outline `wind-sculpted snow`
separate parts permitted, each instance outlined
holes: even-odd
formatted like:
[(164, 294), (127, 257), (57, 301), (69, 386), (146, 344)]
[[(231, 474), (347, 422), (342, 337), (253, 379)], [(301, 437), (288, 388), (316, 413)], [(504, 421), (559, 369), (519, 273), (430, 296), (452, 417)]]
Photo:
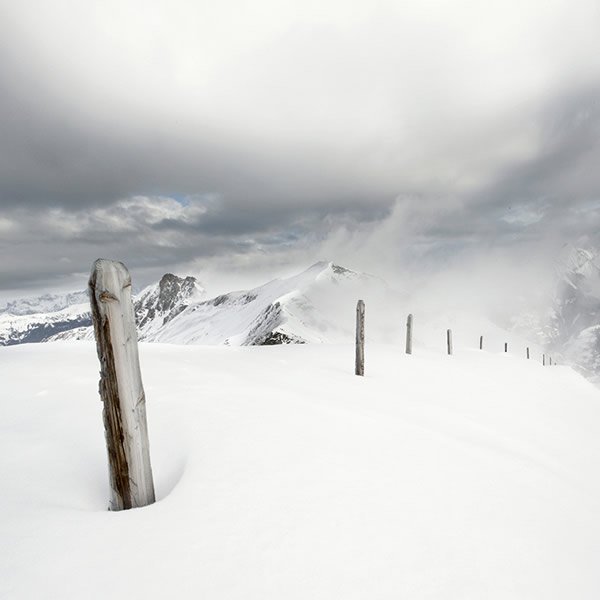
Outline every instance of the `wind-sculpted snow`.
[(456, 348), (454, 357), (445, 356), (443, 346), (406, 355), (402, 345), (367, 345), (365, 377), (354, 377), (354, 346), (317, 344), (238, 348), (140, 344), (140, 360), (146, 393), (151, 457), (158, 503), (142, 509), (113, 513), (107, 511), (109, 489), (104, 431), (98, 392), (98, 364), (94, 342), (0, 347), (0, 479), (2, 483), (0, 593), (2, 599), (120, 600), (173, 598), (179, 600), (434, 599), (597, 600), (600, 596), (600, 477), (600, 396), (598, 390), (568, 367), (546, 367), (517, 355)]

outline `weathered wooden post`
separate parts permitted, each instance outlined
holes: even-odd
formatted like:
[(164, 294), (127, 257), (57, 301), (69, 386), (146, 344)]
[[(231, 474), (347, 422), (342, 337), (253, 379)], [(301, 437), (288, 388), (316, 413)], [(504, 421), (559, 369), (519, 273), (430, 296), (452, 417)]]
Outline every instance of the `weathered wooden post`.
[(544, 353), (542, 356), (542, 361), (544, 367), (546, 363), (546, 357)]
[(504, 352), (507, 353), (508, 347), (508, 343), (505, 342), (504, 347)]
[(357, 302), (356, 315), (356, 346), (355, 369), (355, 375), (364, 376), (364, 352), (365, 332), (364, 328), (365, 318), (365, 305), (362, 299)]
[(89, 283), (90, 302), (98, 355), (101, 366), (99, 392), (104, 405), (103, 414), (108, 455), (111, 493), (109, 509), (115, 511), (143, 506), (156, 502), (150, 461), (145, 402), (139, 363), (136, 328), (131, 295), (131, 279), (126, 267), (122, 263), (99, 258), (93, 265)]
[(409, 314), (407, 318), (407, 325), (406, 323), (407, 328), (406, 333), (406, 354), (412, 354), (412, 337), (413, 319), (413, 315)]
[(480, 336), (479, 345), (479, 349), (482, 350), (483, 350), (483, 336), (484, 335)]
[(530, 350), (528, 346), (526, 349), (526, 355), (527, 359), (530, 359)]
[(452, 333), (451, 329), (447, 329), (447, 351), (448, 355), (452, 355), (453, 353), (452, 338)]

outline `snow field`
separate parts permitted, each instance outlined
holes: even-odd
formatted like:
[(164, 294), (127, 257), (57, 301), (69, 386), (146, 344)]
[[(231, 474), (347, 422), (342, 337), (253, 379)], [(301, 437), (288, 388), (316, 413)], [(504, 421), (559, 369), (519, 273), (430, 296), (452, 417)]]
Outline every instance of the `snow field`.
[(234, 348), (140, 344), (141, 364), (147, 399), (151, 453), (158, 503), (143, 509), (108, 513), (108, 480), (100, 402), (97, 392), (98, 365), (93, 342), (64, 343), (0, 347), (0, 379), (3, 391), (0, 403), (0, 598), (200, 598), (207, 599), (324, 598), (598, 599), (600, 593), (600, 398), (597, 389), (567, 367), (548, 367), (508, 354), (462, 349), (453, 356), (416, 347), (414, 356), (403, 355), (403, 346), (366, 345), (366, 377), (353, 376), (354, 347), (349, 344)]

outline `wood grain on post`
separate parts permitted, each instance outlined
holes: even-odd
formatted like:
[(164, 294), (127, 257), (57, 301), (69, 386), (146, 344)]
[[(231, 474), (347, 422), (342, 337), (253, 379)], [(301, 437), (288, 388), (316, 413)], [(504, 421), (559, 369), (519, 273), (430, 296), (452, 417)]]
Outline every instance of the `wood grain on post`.
[(448, 355), (452, 355), (453, 353), (452, 338), (452, 333), (451, 329), (447, 329), (447, 351)]
[(365, 325), (365, 305), (362, 299), (357, 302), (356, 315), (356, 346), (355, 369), (355, 375), (364, 376), (364, 353), (365, 331), (364, 329)]
[(483, 348), (483, 336), (484, 335), (480, 336), (479, 347), (480, 350), (484, 349)]
[(413, 315), (409, 314), (407, 318), (406, 343), (406, 354), (412, 354), (412, 337), (413, 319)]
[(98, 355), (101, 367), (99, 390), (104, 406), (103, 414), (108, 455), (111, 495), (109, 509), (115, 511), (144, 506), (155, 502), (155, 495), (149, 453), (145, 400), (140, 371), (135, 320), (131, 296), (131, 279), (126, 267), (122, 263), (99, 258), (93, 265), (89, 283), (90, 301)]

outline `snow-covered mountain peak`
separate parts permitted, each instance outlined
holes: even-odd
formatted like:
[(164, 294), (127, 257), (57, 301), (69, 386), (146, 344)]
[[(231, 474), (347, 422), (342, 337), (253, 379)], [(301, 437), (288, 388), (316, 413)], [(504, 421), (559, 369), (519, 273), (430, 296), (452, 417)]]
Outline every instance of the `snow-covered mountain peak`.
[(309, 273), (314, 274), (315, 279), (321, 279), (325, 277), (341, 279), (346, 278), (358, 278), (367, 276), (366, 274), (357, 272), (336, 264), (330, 261), (320, 261), (315, 263), (305, 271), (303, 273)]
[(139, 330), (143, 332), (163, 325), (190, 305), (199, 302), (205, 293), (204, 289), (194, 277), (188, 276), (184, 278), (168, 273), (161, 278), (158, 284), (151, 285), (144, 289), (135, 299), (135, 308), (136, 318)]
[(188, 276), (183, 278), (167, 272), (158, 283), (147, 287), (136, 297), (136, 302), (145, 305), (152, 303), (157, 310), (164, 312), (170, 310), (183, 300), (197, 301), (205, 294), (205, 290), (194, 277)]
[[(337, 284), (342, 284), (348, 282), (362, 281), (366, 282), (378, 279), (365, 273), (357, 272), (336, 264), (330, 261), (320, 261), (315, 263), (305, 270), (298, 274), (288, 278), (275, 280), (261, 287), (262, 288), (277, 283), (284, 286), (289, 292), (293, 289), (306, 289), (316, 284), (330, 283)], [(383, 284), (383, 279), (378, 281)]]

